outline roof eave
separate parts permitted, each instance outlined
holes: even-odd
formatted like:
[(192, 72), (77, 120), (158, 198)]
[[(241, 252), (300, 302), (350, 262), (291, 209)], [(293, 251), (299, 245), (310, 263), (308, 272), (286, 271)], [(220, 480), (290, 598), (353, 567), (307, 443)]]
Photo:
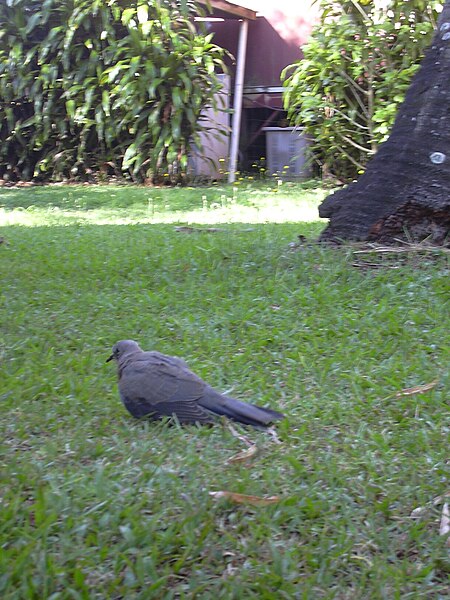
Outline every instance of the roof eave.
[(197, 0), (199, 4), (204, 6), (206, 9), (206, 14), (209, 16), (227, 19), (240, 19), (255, 20), (257, 15), (256, 11), (244, 7), (230, 2), (227, 0)]

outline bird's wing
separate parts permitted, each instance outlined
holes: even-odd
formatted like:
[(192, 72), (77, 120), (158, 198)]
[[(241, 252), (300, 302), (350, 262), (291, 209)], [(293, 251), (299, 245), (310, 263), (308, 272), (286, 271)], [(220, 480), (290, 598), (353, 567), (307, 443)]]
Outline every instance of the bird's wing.
[(181, 358), (164, 354), (157, 351), (150, 351), (146, 352), (142, 352), (142, 356), (154, 361), (159, 361), (165, 364), (169, 364), (183, 369), (189, 369), (189, 367), (185, 361)]
[(154, 404), (149, 404), (145, 398), (135, 398), (131, 400), (126, 396), (121, 394), (123, 403), (129, 412), (136, 418), (146, 417), (150, 417), (155, 420), (165, 416), (171, 416), (176, 415), (180, 423), (213, 423), (214, 417), (195, 402), (162, 402)]
[(202, 396), (206, 384), (186, 367), (183, 361), (178, 362), (158, 353), (144, 353), (126, 363), (122, 368), (119, 383), (119, 389), (121, 397), (127, 409), (135, 416), (139, 417), (151, 414), (156, 418), (162, 416), (176, 414), (181, 422), (205, 422), (211, 420), (210, 413), (198, 405), (198, 398)]

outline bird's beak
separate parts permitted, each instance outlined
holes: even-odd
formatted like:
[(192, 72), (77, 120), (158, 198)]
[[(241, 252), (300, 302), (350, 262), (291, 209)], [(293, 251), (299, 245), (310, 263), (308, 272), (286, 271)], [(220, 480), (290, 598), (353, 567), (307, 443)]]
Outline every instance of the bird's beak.
[(107, 359), (105, 362), (107, 363), (111, 361), (112, 359), (113, 361), (114, 355), (115, 354), (111, 354)]

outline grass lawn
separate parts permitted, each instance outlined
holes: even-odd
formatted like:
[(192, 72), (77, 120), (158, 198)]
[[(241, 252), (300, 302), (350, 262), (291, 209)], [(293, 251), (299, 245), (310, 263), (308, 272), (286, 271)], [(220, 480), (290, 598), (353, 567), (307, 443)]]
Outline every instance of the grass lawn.
[[(1, 324), (0, 367), (1, 432), (0, 597), (4, 599), (294, 598), (305, 599), (441, 599), (448, 597), (450, 561), (446, 536), (438, 534), (445, 496), (448, 492), (449, 386), (448, 256), (444, 252), (356, 255), (353, 248), (333, 249), (312, 245), (290, 248), (298, 233), (315, 238), (324, 225), (317, 218), (316, 204), (327, 194), (312, 184), (244, 185), (239, 187), (176, 189), (63, 186), (0, 189)], [(249, 461), (229, 462), (247, 445), (223, 423), (211, 428), (181, 427), (135, 421), (123, 408), (117, 395), (115, 366), (105, 363), (114, 341), (133, 338), (144, 348), (181, 356), (209, 383), (240, 398), (284, 411), (288, 418), (277, 426), (278, 439), (268, 433), (234, 426), (259, 449)], [(239, 504), (209, 495), (218, 490), (278, 499), (271, 505)], [(403, 389), (438, 382), (424, 394), (397, 394)], [(174, 227), (186, 223), (199, 224), (192, 232)]]

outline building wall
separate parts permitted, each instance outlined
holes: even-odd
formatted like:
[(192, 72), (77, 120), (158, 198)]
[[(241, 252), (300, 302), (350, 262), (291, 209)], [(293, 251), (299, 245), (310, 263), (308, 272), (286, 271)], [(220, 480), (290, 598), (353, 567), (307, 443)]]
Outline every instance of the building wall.
[[(247, 0), (238, 2), (241, 5), (258, 11), (258, 18), (254, 21), (249, 21), (246, 68), (245, 69), (245, 86), (260, 87), (269, 87), (280, 86), (280, 75), (282, 70), (302, 57), (300, 46), (306, 42), (317, 17), (317, 10), (312, 7), (310, 2), (306, 0), (295, 0), (291, 1), (283, 0)], [(227, 20), (222, 22), (213, 22), (208, 25), (208, 29), (215, 33), (214, 42), (228, 50), (236, 57), (239, 33), (239, 20)], [(228, 62), (232, 67), (232, 61)]]

